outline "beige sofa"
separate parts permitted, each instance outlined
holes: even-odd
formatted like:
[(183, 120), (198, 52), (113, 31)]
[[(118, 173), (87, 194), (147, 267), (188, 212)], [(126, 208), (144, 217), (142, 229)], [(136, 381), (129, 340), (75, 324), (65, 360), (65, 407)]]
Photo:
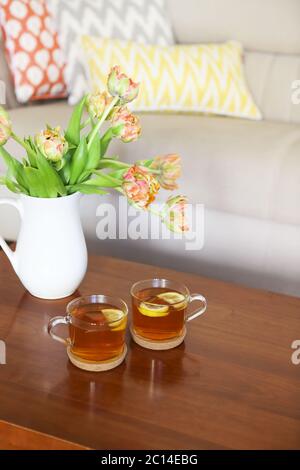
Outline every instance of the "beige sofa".
[[(300, 295), (300, 105), (292, 104), (292, 82), (300, 78), (300, 0), (190, 0), (167, 0), (178, 43), (217, 42), (232, 39), (240, 40), (245, 48), (245, 69), (249, 87), (265, 119), (259, 122), (228, 118), (196, 115), (142, 115), (143, 135), (138, 143), (125, 146), (115, 143), (113, 153), (118, 152), (124, 159), (129, 161), (175, 151), (182, 155), (185, 168), (180, 191), (187, 193), (192, 203), (205, 203), (205, 247), (198, 251), (186, 251), (184, 241), (130, 240), (98, 240), (96, 236), (97, 206), (112, 197), (85, 196), (82, 203), (82, 217), (90, 248), (98, 252), (176, 268), (271, 290)], [(22, 134), (36, 133), (45, 123), (66, 125), (70, 110), (65, 102), (14, 109), (11, 114), (16, 131)], [(10, 239), (17, 237), (18, 218), (13, 209), (4, 207), (0, 211), (0, 233)], [(16, 103), (8, 84), (8, 106), (15, 107)], [(0, 57), (0, 79), (8, 80)], [(11, 150), (20, 155), (19, 150), (10, 143)], [(0, 173), (5, 170), (0, 161)], [(2, 188), (1, 195), (8, 194)]]

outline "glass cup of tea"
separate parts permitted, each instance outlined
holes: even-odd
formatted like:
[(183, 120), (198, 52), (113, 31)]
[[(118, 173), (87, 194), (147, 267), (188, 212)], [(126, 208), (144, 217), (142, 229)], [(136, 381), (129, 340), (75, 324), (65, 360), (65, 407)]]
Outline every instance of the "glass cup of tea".
[[(191, 294), (186, 286), (178, 282), (165, 279), (153, 279), (140, 281), (134, 284), (131, 289), (132, 305), (132, 318), (131, 333), (134, 341), (141, 346), (149, 349), (160, 350), (164, 350), (174, 348), (183, 342), (186, 334), (186, 323), (200, 316), (206, 311), (207, 305), (206, 298), (199, 294)], [(201, 301), (202, 307), (191, 313), (187, 313), (187, 308), (192, 301)]]
[[(53, 339), (58, 341), (67, 346), (67, 351), (70, 361), (76, 366), (82, 369), (92, 371), (103, 371), (112, 369), (122, 363), (127, 353), (127, 347), (125, 343), (125, 337), (128, 314), (128, 309), (126, 303), (120, 299), (103, 295), (90, 295), (73, 300), (67, 305), (65, 317), (55, 317), (51, 319), (48, 325), (48, 332)], [(66, 339), (56, 335), (53, 329), (59, 325), (68, 325), (69, 331), (69, 337)]]

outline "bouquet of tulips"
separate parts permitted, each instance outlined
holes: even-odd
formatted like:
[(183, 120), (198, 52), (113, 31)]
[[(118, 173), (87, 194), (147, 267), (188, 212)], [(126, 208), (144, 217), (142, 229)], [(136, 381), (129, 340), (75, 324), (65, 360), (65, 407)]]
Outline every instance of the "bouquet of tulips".
[[(130, 203), (141, 209), (148, 209), (160, 188), (171, 190), (177, 189), (177, 181), (181, 171), (180, 157), (176, 155), (159, 156), (153, 159), (141, 160), (132, 165), (119, 161), (117, 157), (108, 158), (106, 155), (110, 142), (116, 138), (128, 143), (137, 140), (141, 133), (139, 118), (132, 114), (126, 105), (137, 97), (139, 90), (139, 85), (122, 73), (118, 66), (114, 66), (108, 76), (107, 91), (86, 95), (74, 109), (65, 133), (58, 127), (53, 128), (49, 126), (34, 137), (30, 137), (22, 139), (14, 133), (8, 113), (0, 106), (0, 153), (8, 168), (6, 176), (0, 178), (0, 184), (6, 185), (8, 189), (16, 193), (22, 193), (32, 197), (49, 198), (63, 197), (78, 192), (85, 194), (106, 194), (109, 188), (124, 194)], [(185, 214), (186, 198), (182, 196), (171, 196), (158, 214), (172, 231), (186, 231)], [(24, 149), (24, 158), (20, 161), (13, 157), (4, 147), (9, 138), (15, 139)]]

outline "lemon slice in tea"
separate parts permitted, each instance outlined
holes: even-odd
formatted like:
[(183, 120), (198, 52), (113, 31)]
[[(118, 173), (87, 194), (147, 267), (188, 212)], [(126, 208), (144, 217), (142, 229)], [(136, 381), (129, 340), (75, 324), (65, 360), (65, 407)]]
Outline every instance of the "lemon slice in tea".
[(140, 313), (146, 316), (153, 317), (163, 317), (168, 315), (169, 311), (169, 307), (165, 305), (161, 305), (149, 304), (143, 302), (139, 305), (138, 309)]
[(121, 310), (115, 309), (105, 308), (107, 309), (102, 309), (101, 311), (107, 322), (110, 324), (112, 323), (111, 328), (115, 330), (118, 329), (124, 329), (119, 327), (122, 327), (123, 313)]
[(164, 292), (160, 294), (157, 295), (157, 299), (158, 298), (166, 302), (171, 305), (177, 304), (176, 305), (176, 309), (180, 309), (185, 307), (186, 305), (186, 299), (184, 295), (180, 293), (176, 292), (172, 291), (174, 292)]

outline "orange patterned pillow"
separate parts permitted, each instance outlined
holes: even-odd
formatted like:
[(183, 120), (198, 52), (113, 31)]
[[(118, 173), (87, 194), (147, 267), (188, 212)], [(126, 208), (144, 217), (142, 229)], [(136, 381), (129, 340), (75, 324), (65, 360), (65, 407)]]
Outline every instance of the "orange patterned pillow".
[(66, 96), (66, 86), (64, 78), (64, 72), (65, 64), (62, 53), (58, 43), (57, 33), (53, 27), (52, 20), (45, 0), (0, 0), (0, 19), (8, 62), (13, 78), (17, 100), (22, 103), (29, 101), (59, 98)]

